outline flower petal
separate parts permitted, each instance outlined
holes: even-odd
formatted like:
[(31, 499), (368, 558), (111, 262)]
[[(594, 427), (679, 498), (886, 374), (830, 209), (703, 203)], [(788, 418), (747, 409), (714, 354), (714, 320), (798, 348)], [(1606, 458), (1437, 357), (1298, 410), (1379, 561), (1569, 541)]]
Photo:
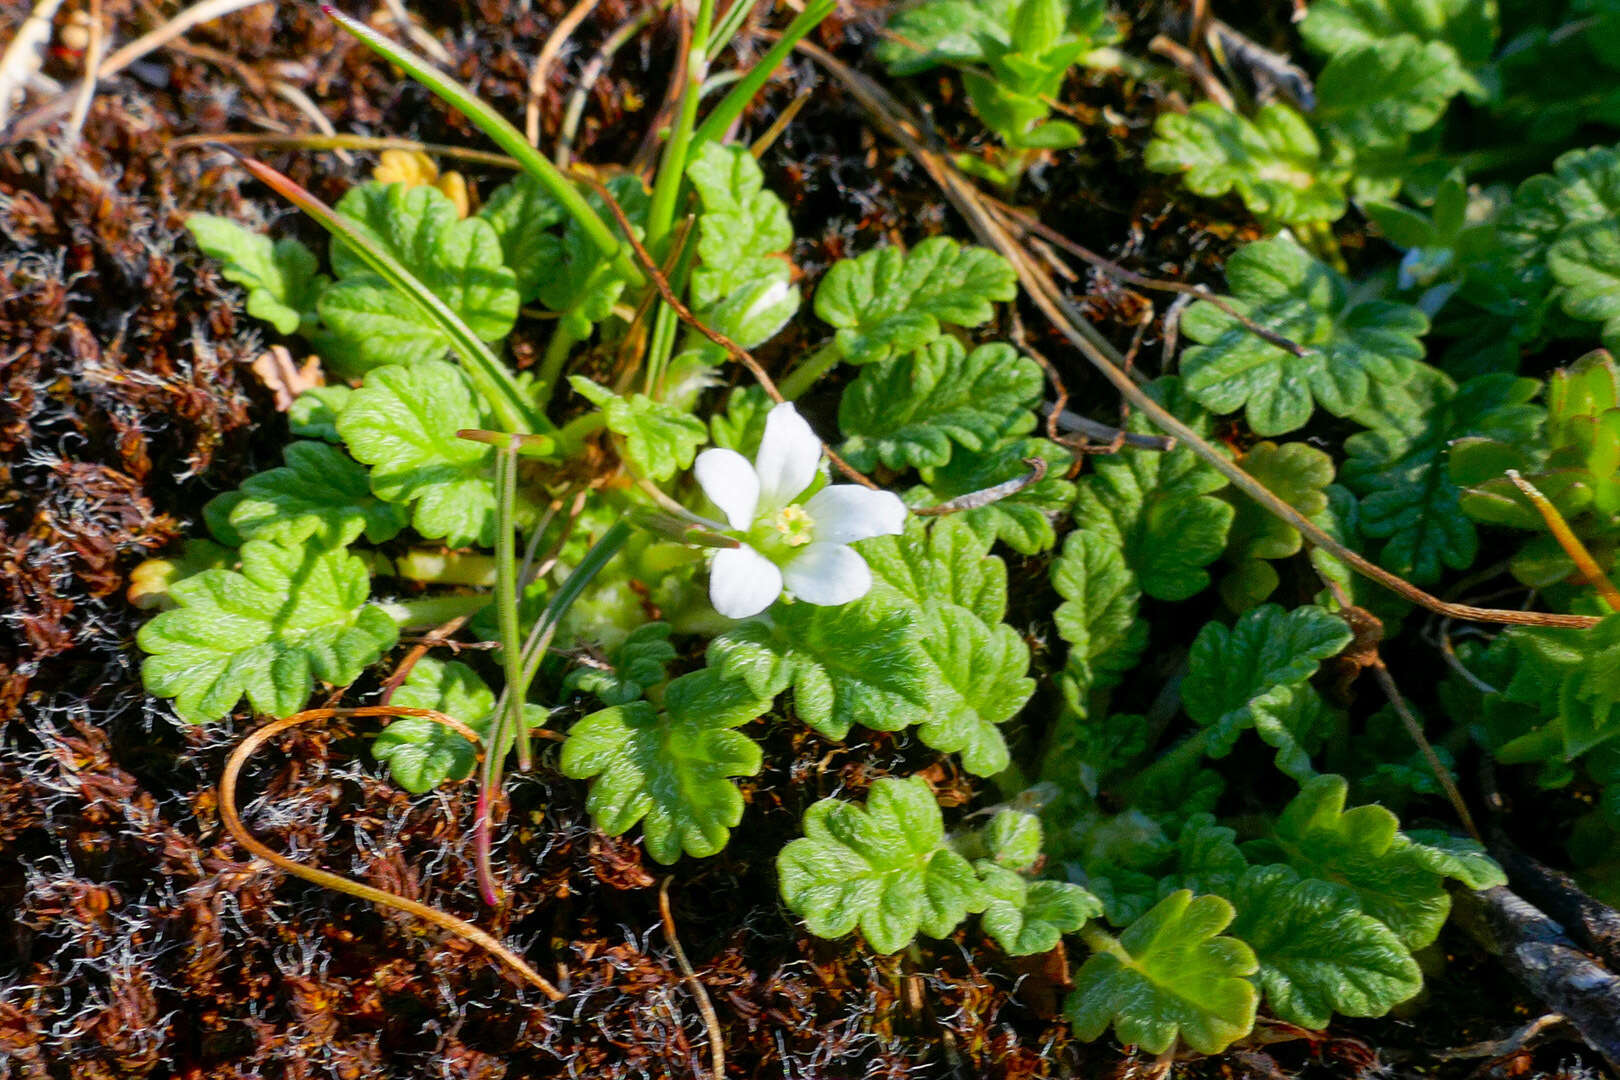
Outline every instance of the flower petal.
[(907, 509), (898, 496), (888, 491), (873, 490), (853, 484), (836, 484), (822, 489), (805, 504), (805, 509), (812, 521), (816, 540), (838, 544), (845, 544), (877, 536), (900, 534), (904, 529)]
[(862, 598), (873, 584), (870, 569), (859, 554), (841, 543), (814, 542), (805, 547), (783, 567), (783, 577), (789, 591), (797, 598), (816, 605), (840, 605)]
[(706, 450), (699, 454), (694, 465), (695, 475), (703, 491), (725, 515), (732, 528), (742, 530), (750, 528), (754, 520), (759, 500), (760, 482), (753, 466), (740, 454), (730, 449), (716, 448)]
[(764, 432), (754, 466), (759, 478), (760, 498), (757, 513), (768, 514), (786, 505), (809, 485), (816, 475), (822, 452), (822, 444), (808, 424), (799, 414), (792, 403), (782, 402), (773, 407), (767, 416)]
[(783, 576), (778, 567), (748, 545), (733, 549), (720, 549), (715, 555), (710, 572), (710, 595), (712, 604), (718, 613), (729, 618), (742, 619), (758, 614), (770, 606), (782, 594)]

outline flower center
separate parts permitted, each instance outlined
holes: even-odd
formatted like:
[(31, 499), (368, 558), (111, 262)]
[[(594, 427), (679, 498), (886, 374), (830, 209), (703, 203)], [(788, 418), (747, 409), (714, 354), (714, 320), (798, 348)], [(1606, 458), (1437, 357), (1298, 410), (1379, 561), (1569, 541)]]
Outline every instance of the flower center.
[(813, 537), (814, 522), (801, 505), (789, 505), (778, 512), (770, 522), (781, 537), (781, 541), (789, 547), (798, 547), (809, 543)]

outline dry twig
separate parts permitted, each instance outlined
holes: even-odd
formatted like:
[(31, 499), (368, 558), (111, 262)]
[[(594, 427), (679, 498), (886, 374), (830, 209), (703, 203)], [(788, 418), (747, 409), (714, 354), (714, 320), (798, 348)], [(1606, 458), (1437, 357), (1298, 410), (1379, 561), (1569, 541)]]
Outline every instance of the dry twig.
[(461, 919), (418, 902), (349, 879), (335, 873), (305, 865), (274, 851), (250, 834), (237, 810), (236, 789), (241, 769), (260, 745), (289, 728), (334, 717), (401, 716), (422, 717), (451, 728), (477, 746), (482, 744), (478, 733), (460, 721), (433, 710), (386, 706), (345, 709), (313, 709), (271, 722), (249, 733), (229, 756), (218, 787), (220, 816), (228, 831), (247, 850), (290, 874), (323, 887), (414, 915), (482, 948), (505, 963), (554, 1002), (565, 996), (514, 952), (488, 932)]
[(540, 107), (551, 65), (568, 39), (578, 27), (597, 7), (599, 0), (579, 0), (557, 24), (543, 45), (531, 69), (525, 111), (525, 135), (530, 145), (537, 148), (540, 136)]
[(669, 899), (669, 887), (672, 877), (666, 876), (660, 884), (659, 905), (663, 930), (673, 952), (678, 965), (693, 994), (708, 1031), (711, 1055), (712, 1080), (723, 1080), (725, 1073), (725, 1048), (722, 1029), (707, 992), (685, 954), (677, 935)]

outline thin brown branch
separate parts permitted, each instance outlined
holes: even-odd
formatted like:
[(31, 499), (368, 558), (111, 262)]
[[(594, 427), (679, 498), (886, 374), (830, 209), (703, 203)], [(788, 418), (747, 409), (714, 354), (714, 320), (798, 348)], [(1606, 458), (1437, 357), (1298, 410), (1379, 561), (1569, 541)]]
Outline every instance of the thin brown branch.
[(508, 947), (486, 931), (466, 921), (410, 899), (296, 861), (273, 850), (252, 835), (242, 821), (237, 808), (236, 789), (241, 770), (260, 745), (289, 728), (338, 716), (408, 716), (425, 718), (453, 729), (477, 746), (482, 742), (478, 733), (460, 721), (433, 710), (387, 706), (346, 709), (313, 709), (265, 725), (248, 734), (229, 756), (218, 787), (220, 816), (228, 831), (246, 850), (296, 877), (338, 892), (409, 913), (480, 947), (509, 966), (554, 1002), (565, 996)]
[(1029, 232), (1096, 267), (1111, 276), (1149, 290), (1180, 294), (1210, 303), (1236, 321), (1251, 333), (1297, 357), (1311, 355), (1311, 350), (1274, 331), (1255, 322), (1239, 311), (1225, 298), (1211, 292), (1203, 286), (1149, 277), (1130, 270), (1057, 232), (1024, 209), (1012, 206), (986, 194), (983, 199), (1005, 218), (1011, 218)]
[(459, 615), (445, 622), (420, 639), (407, 654), (390, 677), (384, 683), (378, 700), (380, 705), (389, 705), (393, 695), (408, 677), (416, 665), (431, 649), (448, 643), (450, 638), (470, 619), (471, 615)]
[[(621, 207), (606, 187), (593, 176), (577, 173), (595, 190), (612, 215), (631, 248), (635, 258), (662, 298), (683, 322), (692, 327), (746, 368), (773, 402), (780, 403), (785, 400), (775, 383), (755, 358), (743, 348), (699, 319), (675, 292), (655, 261), (640, 240)], [(830, 445), (824, 442), (823, 449), (830, 461), (848, 478), (868, 488), (877, 489), (878, 485), (841, 458)]]
[(711, 1056), (711, 1072), (713, 1080), (723, 1080), (725, 1073), (725, 1047), (722, 1029), (707, 992), (685, 954), (677, 935), (669, 898), (669, 887), (672, 877), (666, 876), (660, 884), (659, 906), (663, 930), (674, 954), (677, 963), (692, 992), (708, 1032)]
[(1122, 359), (1112, 345), (1081, 315), (987, 205), (981, 193), (945, 159), (925, 146), (917, 126), (887, 92), (809, 41), (797, 46), (835, 76), (869, 112), (877, 126), (914, 156), (983, 241), (1013, 262), (1026, 294), (1069, 342), (1131, 403), (1163, 431), (1176, 437), (1268, 512), (1291, 525), (1310, 542), (1411, 603), (1456, 619), (1526, 626), (1589, 628), (1600, 620), (1590, 616), (1480, 608), (1441, 600), (1354, 552), (1267, 489), (1141, 389), (1123, 370)]
[(525, 111), (525, 134), (530, 146), (538, 147), (541, 132), (540, 107), (552, 63), (568, 39), (578, 27), (596, 8), (600, 0), (580, 0), (558, 22), (544, 43), (532, 67), (528, 84)]
[(1049, 467), (1044, 458), (1028, 457), (1021, 460), (1031, 470), (1023, 475), (990, 487), (967, 493), (933, 506), (912, 510), (917, 516), (941, 516), (984, 507), (1009, 497), (1041, 481), (1045, 476)]

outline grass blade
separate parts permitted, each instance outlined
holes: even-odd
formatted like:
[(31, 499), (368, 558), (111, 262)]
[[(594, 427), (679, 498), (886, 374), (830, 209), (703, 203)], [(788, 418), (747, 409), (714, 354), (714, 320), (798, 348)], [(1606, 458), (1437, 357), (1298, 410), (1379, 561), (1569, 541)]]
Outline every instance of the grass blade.
[(528, 400), (509, 370), (445, 303), (369, 237), (311, 193), (275, 169), (223, 147), (237, 159), (248, 171), (321, 225), (338, 240), (348, 245), (370, 268), (425, 310), (449, 337), (469, 376), (488, 402), (502, 426), (513, 432), (547, 432), (555, 430), (545, 416)]
[(522, 133), (480, 98), (414, 53), (331, 6), (323, 5), (322, 10), (355, 38), (402, 70), (472, 122), (550, 192), (579, 224), (604, 257), (614, 260), (615, 270), (634, 287), (644, 284), (644, 278), (622, 244), (563, 173), (531, 146)]

